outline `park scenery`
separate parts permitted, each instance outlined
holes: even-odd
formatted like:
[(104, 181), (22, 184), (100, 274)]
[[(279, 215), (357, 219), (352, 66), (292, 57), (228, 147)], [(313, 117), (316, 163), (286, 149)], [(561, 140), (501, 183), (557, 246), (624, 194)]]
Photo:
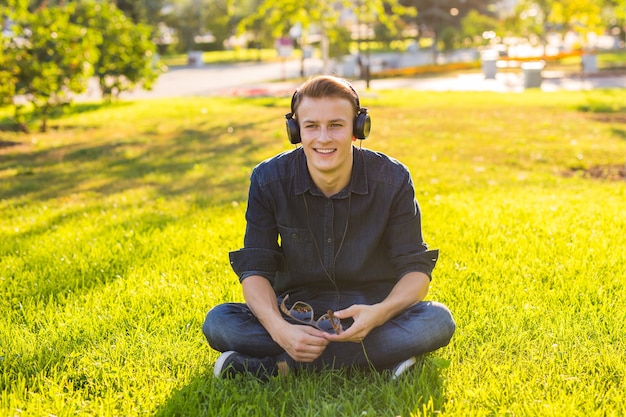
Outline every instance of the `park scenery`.
[(283, 117), (289, 98), (189, 98), (124, 102), (114, 105), (82, 104), (55, 120), (50, 133), (26, 135), (2, 132), (0, 208), (0, 320), (1, 415), (259, 415), (309, 416), (328, 415), (622, 415), (626, 410), (624, 393), (626, 232), (624, 167), (626, 155), (626, 92), (619, 90), (549, 93), (536, 90), (519, 94), (389, 91), (361, 95), (373, 117), (375, 130), (363, 145), (401, 158), (411, 170), (423, 213), (426, 241), (442, 251), (428, 298), (445, 302), (454, 312), (459, 329), (448, 347), (419, 359), (417, 368), (399, 381), (371, 372), (333, 372), (276, 379), (264, 384), (246, 378), (227, 381), (213, 379), (211, 370), (218, 354), (207, 346), (200, 329), (207, 309), (219, 302), (243, 299), (226, 253), (242, 246), (248, 177), (254, 164), (288, 147)]
[[(5, 14), (0, 59), (0, 416), (436, 416), (624, 416), (626, 407), (626, 88), (605, 88), (547, 91), (535, 87), (513, 92), (469, 91), (426, 91), (410, 88), (368, 88), (384, 75), (372, 67), (352, 75), (372, 119), (371, 137), (354, 145), (386, 153), (402, 161), (411, 172), (422, 215), (425, 241), (441, 252), (427, 299), (443, 302), (453, 312), (458, 329), (448, 346), (418, 358), (415, 366), (396, 380), (386, 371), (342, 369), (315, 374), (304, 372), (262, 382), (252, 378), (217, 379), (212, 372), (219, 353), (209, 347), (200, 329), (208, 310), (219, 303), (243, 300), (241, 286), (228, 261), (228, 252), (242, 247), (250, 172), (258, 163), (292, 147), (286, 137), (284, 116), (289, 110), (290, 94), (216, 94), (142, 99), (118, 94), (140, 86), (150, 88), (165, 70), (196, 67), (187, 51), (227, 37), (221, 31), (196, 39), (171, 14), (154, 17), (146, 2), (71, 2), (11, 0), (0, 9)], [(513, 2), (557, 20), (573, 3), (613, 10), (596, 21), (617, 47), (597, 57), (593, 74), (581, 72), (581, 50), (547, 65), (576, 79), (623, 75), (624, 2), (617, 1)], [(474, 29), (504, 21), (492, 14), (487, 23), (468, 12), (488, 13), (477, 5), (509, 2), (456, 1), (442, 21), (430, 1), (418, 0), (424, 13), (413, 16), (428, 35), (409, 45), (424, 57), (445, 57), (445, 49), (465, 46), (460, 18), (474, 16)], [(268, 46), (193, 54), (205, 67), (300, 60), (302, 35), (317, 25), (305, 20), (300, 27), (288, 21), (295, 48), (284, 55)], [(269, 16), (265, 26), (276, 29), (277, 6), (311, 7), (290, 1), (264, 0), (231, 8), (242, 23), (261, 29), (247, 5)], [(314, 56), (332, 60), (338, 37), (312, 43)], [(29, 40), (61, 23), (71, 29), (54, 32), (58, 48)], [(168, 29), (155, 46), (149, 41), (154, 19), (168, 17)], [(101, 99), (73, 99), (85, 91), (88, 78), (101, 88)], [(367, 41), (372, 57), (389, 56), (391, 43)], [(424, 76), (416, 60), (410, 68), (386, 73), (396, 78)], [(441, 25), (448, 20), (457, 24), (460, 38), (448, 39)], [(494, 38), (481, 28), (478, 44), (468, 41), (477, 52)], [(140, 56), (119, 64), (132, 44)], [(347, 40), (345, 48), (364, 52), (364, 43)], [(565, 21), (539, 29), (581, 27)], [(178, 33), (181, 44), (163, 42), (167, 35)], [(481, 72), (481, 63), (452, 69)], [(428, 72), (442, 70), (438, 58), (429, 63)], [(120, 30), (114, 38), (102, 37), (111, 26)], [(76, 3), (85, 6), (75, 15), (65, 12)], [(80, 21), (99, 29), (87, 36)], [(498, 60), (510, 63), (512, 48)], [(189, 1), (187, 11), (207, 2)], [(507, 65), (496, 71), (520, 71)], [(295, 86), (307, 77), (294, 78)]]

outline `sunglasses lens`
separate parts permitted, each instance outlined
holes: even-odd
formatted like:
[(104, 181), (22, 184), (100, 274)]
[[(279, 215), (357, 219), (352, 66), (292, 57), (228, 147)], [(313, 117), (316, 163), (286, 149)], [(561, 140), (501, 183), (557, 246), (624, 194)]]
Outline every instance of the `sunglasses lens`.
[(317, 320), (317, 325), (319, 329), (329, 333), (333, 334), (337, 333), (337, 330), (341, 329), (341, 323), (339, 319), (334, 317), (331, 319), (327, 313), (321, 317)]
[(323, 331), (334, 334), (339, 334), (343, 330), (340, 319), (334, 317), (332, 310), (328, 310), (328, 312), (315, 321), (313, 308), (307, 303), (299, 301), (293, 304), (291, 308), (287, 309), (287, 300), (289, 296), (286, 295), (279, 306), (281, 310), (284, 314), (298, 322), (316, 327)]
[(334, 334), (335, 332), (331, 322), (330, 319), (326, 318), (321, 318), (317, 323), (318, 327), (323, 331)]
[(306, 303), (299, 301), (293, 305), (289, 311), (290, 315), (297, 320), (308, 322), (312, 322), (314, 317), (313, 315), (314, 313), (312, 307)]

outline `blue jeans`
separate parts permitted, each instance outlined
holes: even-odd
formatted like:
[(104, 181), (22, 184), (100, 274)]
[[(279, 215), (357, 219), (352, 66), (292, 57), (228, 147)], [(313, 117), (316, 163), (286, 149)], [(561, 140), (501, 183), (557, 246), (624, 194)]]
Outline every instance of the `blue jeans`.
[[(258, 358), (272, 357), (277, 361), (286, 361), (291, 369), (307, 369), (318, 371), (325, 368), (360, 367), (373, 367), (378, 370), (392, 368), (403, 360), (433, 351), (448, 344), (456, 328), (451, 312), (443, 304), (432, 301), (426, 301), (415, 304), (396, 317), (371, 331), (361, 343), (345, 342), (330, 342), (321, 356), (311, 363), (297, 363), (275, 342), (253, 314), (245, 303), (229, 303), (218, 305), (209, 311), (203, 326), (203, 331), (211, 347), (220, 352), (232, 350)], [(339, 310), (354, 304), (371, 304), (381, 301), (378, 295), (369, 296), (356, 292), (344, 292), (338, 297), (336, 292), (304, 291), (289, 294), (289, 303), (304, 301), (311, 305), (316, 312), (323, 313), (328, 309)], [(278, 297), (277, 303), (282, 302), (282, 297)]]

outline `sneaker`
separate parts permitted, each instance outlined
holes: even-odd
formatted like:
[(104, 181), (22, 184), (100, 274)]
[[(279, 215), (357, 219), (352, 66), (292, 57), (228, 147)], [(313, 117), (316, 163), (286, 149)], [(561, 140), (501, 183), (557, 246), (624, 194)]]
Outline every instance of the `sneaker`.
[(242, 354), (235, 351), (228, 351), (221, 354), (217, 360), (214, 367), (214, 376), (218, 378), (233, 378), (237, 375), (242, 375), (249, 374), (261, 380), (266, 380), (270, 377), (278, 374), (278, 369), (275, 361), (272, 357), (258, 358)]
[(409, 369), (416, 363), (416, 359), (415, 357), (411, 357), (411, 358), (401, 362), (394, 367), (392, 371), (392, 379), (397, 379), (404, 373)]

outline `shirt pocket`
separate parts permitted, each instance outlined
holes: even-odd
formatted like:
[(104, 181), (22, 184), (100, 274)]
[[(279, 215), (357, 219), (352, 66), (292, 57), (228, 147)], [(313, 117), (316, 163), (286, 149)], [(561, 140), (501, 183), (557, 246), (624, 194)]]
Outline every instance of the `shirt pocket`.
[(295, 277), (307, 275), (319, 270), (320, 266), (314, 243), (310, 231), (307, 229), (286, 227), (278, 225), (278, 228), (280, 236), (282, 249), (288, 272)]

